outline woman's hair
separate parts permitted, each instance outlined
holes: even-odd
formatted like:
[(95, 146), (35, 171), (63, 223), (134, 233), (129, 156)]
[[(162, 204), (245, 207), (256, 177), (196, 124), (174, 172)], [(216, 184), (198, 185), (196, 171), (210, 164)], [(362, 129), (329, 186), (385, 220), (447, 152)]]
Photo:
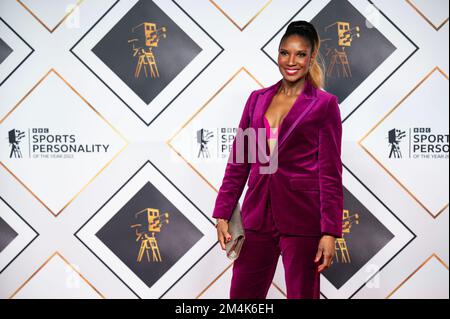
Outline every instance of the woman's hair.
[(320, 44), (320, 38), (314, 26), (310, 23), (306, 21), (300, 20), (298, 21), (294, 21), (289, 24), (287, 29), (280, 42), (280, 46), (285, 39), (292, 35), (297, 35), (306, 39), (309, 41), (311, 48), (311, 54), (316, 53), (314, 60), (311, 62), (311, 66), (307, 76), (313, 85), (317, 88), (324, 88), (325, 76), (323, 70), (323, 62), (319, 52)]

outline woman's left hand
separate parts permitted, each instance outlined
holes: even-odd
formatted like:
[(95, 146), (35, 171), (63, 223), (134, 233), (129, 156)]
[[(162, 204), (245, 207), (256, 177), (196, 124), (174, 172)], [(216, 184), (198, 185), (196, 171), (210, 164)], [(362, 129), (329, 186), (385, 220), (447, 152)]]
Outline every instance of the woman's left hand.
[(321, 272), (329, 267), (330, 267), (333, 258), (335, 253), (335, 237), (330, 235), (323, 235), (319, 242), (318, 249), (315, 260), (314, 260), (316, 263), (320, 261), (321, 257), (323, 259), (322, 263), (318, 266), (318, 272)]

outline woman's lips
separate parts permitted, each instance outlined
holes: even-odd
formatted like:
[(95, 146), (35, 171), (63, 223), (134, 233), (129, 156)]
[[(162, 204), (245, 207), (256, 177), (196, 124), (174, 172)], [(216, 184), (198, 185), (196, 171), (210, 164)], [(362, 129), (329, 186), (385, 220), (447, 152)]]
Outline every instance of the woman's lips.
[(300, 70), (298, 69), (285, 69), (286, 73), (289, 75), (294, 75)]

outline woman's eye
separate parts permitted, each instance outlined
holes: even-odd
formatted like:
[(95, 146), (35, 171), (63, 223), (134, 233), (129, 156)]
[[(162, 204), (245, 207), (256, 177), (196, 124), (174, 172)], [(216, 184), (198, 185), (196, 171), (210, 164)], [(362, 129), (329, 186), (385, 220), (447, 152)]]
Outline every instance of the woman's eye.
[[(306, 55), (305, 53), (299, 53), (298, 56), (303, 57), (307, 56)], [(279, 53), (282, 55), (286, 55), (287, 53), (288, 52), (283, 52), (283, 51)]]

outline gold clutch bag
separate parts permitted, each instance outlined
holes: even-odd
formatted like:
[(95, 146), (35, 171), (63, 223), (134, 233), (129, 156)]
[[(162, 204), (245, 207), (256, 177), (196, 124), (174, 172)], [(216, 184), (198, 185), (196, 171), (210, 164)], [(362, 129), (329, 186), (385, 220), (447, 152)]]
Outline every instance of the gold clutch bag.
[(245, 233), (243, 227), (241, 213), (241, 208), (239, 202), (237, 202), (232, 214), (231, 218), (228, 223), (228, 231), (232, 238), (230, 241), (225, 244), (227, 257), (232, 260), (238, 259), (245, 237)]

